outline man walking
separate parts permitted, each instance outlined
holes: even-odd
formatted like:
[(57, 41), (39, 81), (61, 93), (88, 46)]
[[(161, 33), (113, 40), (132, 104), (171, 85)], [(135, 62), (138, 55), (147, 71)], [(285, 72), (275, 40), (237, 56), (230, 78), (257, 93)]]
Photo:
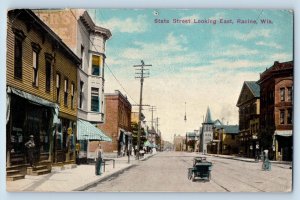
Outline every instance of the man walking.
[(34, 167), (34, 152), (35, 148), (34, 137), (33, 135), (30, 135), (30, 139), (29, 141), (25, 143), (25, 146), (27, 149), (28, 160), (31, 167)]
[(98, 144), (98, 146), (95, 152), (96, 158), (95, 169), (95, 173), (96, 175), (100, 175), (102, 174), (101, 171), (101, 167), (103, 159), (103, 151), (101, 147), (101, 144)]

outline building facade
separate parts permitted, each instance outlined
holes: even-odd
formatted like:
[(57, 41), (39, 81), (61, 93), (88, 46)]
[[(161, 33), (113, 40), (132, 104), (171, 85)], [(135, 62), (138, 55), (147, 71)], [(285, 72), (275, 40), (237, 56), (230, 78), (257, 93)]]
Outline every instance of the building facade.
[(207, 144), (211, 142), (213, 139), (213, 128), (214, 122), (211, 118), (211, 115), (209, 107), (208, 106), (205, 119), (203, 123), (202, 124), (201, 134), (200, 145), (200, 151), (204, 154), (206, 154), (208, 152), (207, 149)]
[(262, 73), (258, 82), (260, 86), (260, 95), (261, 99), (260, 110), (260, 117), (261, 145), (263, 149), (269, 150), (271, 159), (278, 160), (283, 160), (287, 161), (292, 160), (293, 148), (293, 118), (292, 120), (293, 112), (293, 70), (294, 66), (293, 61), (280, 63), (275, 61), (273, 65)]
[(243, 85), (236, 105), (239, 109), (239, 153), (244, 156), (253, 158), (257, 155), (259, 148), (259, 127), (260, 105), (260, 86), (254, 81), (245, 81)]
[[(7, 64), (6, 68), (7, 86), (7, 148), (7, 167), (22, 164), (27, 164), (26, 153), (24, 143), (28, 141), (30, 134), (34, 136), (36, 145), (35, 154), (35, 161), (39, 163), (45, 163), (50, 164), (56, 161), (58, 148), (62, 150), (60, 157), (62, 162), (68, 161), (72, 161), (75, 154), (74, 146), (76, 127), (73, 122), (76, 122), (77, 110), (77, 69), (81, 62), (79, 58), (71, 51), (51, 29), (47, 26), (30, 10), (21, 9), (8, 11), (7, 30)], [(56, 131), (60, 128), (60, 132)]]
[(185, 144), (184, 146), (185, 140), (186, 138), (183, 136), (178, 135), (174, 135), (174, 140), (173, 142), (174, 146), (174, 150), (177, 151), (184, 151), (185, 149)]
[[(105, 122), (97, 126), (104, 132), (112, 139), (112, 143), (106, 142), (102, 142), (103, 150), (106, 152), (118, 152), (118, 156), (123, 156), (127, 154), (127, 149), (131, 149), (132, 145), (131, 126), (131, 105), (127, 98), (120, 91), (116, 90), (115, 93), (105, 94)], [(93, 152), (96, 147), (95, 142), (92, 142), (90, 146), (90, 152)]]
[[(77, 105), (78, 111), (77, 115), (80, 120), (77, 124), (81, 126), (89, 126), (91, 130), (95, 124), (99, 124), (104, 122), (104, 84), (105, 50), (106, 42), (111, 36), (111, 32), (108, 30), (95, 24), (86, 10), (78, 9), (61, 9), (55, 10), (35, 10), (35, 12), (40, 18), (43, 21), (57, 33), (62, 39), (82, 61), (78, 71), (77, 81), (78, 87), (76, 96), (78, 103)], [(98, 137), (94, 137), (87, 133), (79, 131), (77, 133), (79, 139), (81, 150), (79, 154), (80, 158), (87, 158), (87, 150), (90, 140), (98, 140)], [(103, 134), (100, 131), (98, 135)], [(87, 137), (84, 135), (90, 135)], [(83, 129), (78, 129), (79, 130), (85, 130)]]

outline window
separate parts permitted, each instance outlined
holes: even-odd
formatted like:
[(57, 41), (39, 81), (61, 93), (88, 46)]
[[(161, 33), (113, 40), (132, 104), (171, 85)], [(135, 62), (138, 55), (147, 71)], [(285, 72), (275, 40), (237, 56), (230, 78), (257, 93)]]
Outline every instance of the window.
[(60, 103), (60, 74), (56, 74), (56, 95), (57, 93), (56, 98), (56, 102), (59, 103)]
[(82, 60), (81, 68), (83, 68), (83, 60), (85, 55), (84, 52), (84, 47), (85, 46), (81, 45), (81, 55), (80, 53), (81, 57), (81, 62)]
[(72, 83), (71, 86), (71, 109), (74, 109), (74, 83)]
[(38, 84), (38, 56), (37, 52), (33, 51), (33, 86), (36, 86), (37, 88)]
[(99, 88), (93, 88), (92, 86), (91, 91), (91, 111), (94, 111), (99, 112)]
[(79, 96), (80, 94), (79, 99), (79, 107), (82, 108), (83, 100), (83, 88), (84, 82), (82, 81), (80, 81), (80, 92)]
[(284, 124), (285, 113), (284, 110), (280, 110), (280, 124)]
[(100, 74), (100, 67), (101, 61), (100, 56), (93, 55), (92, 58), (92, 75), (96, 75), (99, 76)]
[(47, 59), (46, 62), (46, 91), (49, 92), (50, 92), (51, 78), (51, 61)]
[(14, 77), (18, 79), (22, 79), (22, 62), (23, 46), (23, 42), (26, 37), (22, 30), (17, 29), (13, 28), (12, 29), (13, 33), (15, 34), (14, 47)]
[(20, 38), (16, 37), (15, 36), (14, 57), (14, 77), (17, 78), (22, 79), (22, 40)]
[(280, 99), (281, 101), (285, 101), (285, 88), (280, 88)]
[(68, 79), (65, 79), (64, 82), (64, 105), (67, 106), (68, 104)]
[(292, 124), (292, 109), (288, 109), (287, 112), (287, 124)]
[(288, 87), (287, 90), (288, 90), (288, 94), (287, 101), (292, 101), (292, 87)]

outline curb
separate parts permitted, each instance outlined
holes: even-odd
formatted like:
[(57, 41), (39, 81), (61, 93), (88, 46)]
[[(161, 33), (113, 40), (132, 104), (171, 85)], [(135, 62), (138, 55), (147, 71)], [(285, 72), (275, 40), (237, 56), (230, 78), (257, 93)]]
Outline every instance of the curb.
[(136, 166), (135, 164), (131, 164), (129, 165), (124, 168), (118, 170), (108, 175), (101, 177), (98, 179), (92, 182), (85, 184), (84, 185), (74, 189), (72, 191), (80, 192), (85, 190), (93, 185), (97, 184), (102, 181), (106, 180), (111, 177), (115, 175), (117, 175), (128, 169), (130, 169), (132, 167)]
[[(230, 159), (244, 162), (248, 162), (257, 163), (261, 162), (261, 160), (258, 161), (260, 162), (258, 162), (254, 160), (245, 160), (233, 157), (224, 157), (216, 155), (209, 155), (212, 156), (225, 159)], [(292, 165), (292, 163), (285, 162), (271, 161), (269, 161), (273, 164), (282, 165)]]
[[(97, 184), (108, 179), (113, 176), (117, 175), (125, 171), (126, 170), (131, 168), (137, 166), (137, 164), (131, 164), (127, 166), (112, 173), (108, 175), (101, 177), (98, 179), (92, 182), (85, 184), (82, 186), (76, 188), (71, 191), (80, 192), (81, 192), (87, 189), (92, 186)], [(139, 161), (143, 161), (147, 160), (151, 157), (157, 154), (152, 154), (154, 155), (151, 155), (139, 160)]]

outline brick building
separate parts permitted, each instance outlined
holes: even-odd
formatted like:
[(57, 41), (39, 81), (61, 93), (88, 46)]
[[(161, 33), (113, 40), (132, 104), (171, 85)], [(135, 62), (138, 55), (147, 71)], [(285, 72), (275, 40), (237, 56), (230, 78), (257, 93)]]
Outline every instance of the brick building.
[[(115, 93), (105, 94), (105, 122), (97, 126), (104, 132), (112, 139), (112, 142), (101, 142), (104, 152), (118, 152), (119, 157), (126, 153), (127, 148), (131, 148), (131, 105), (127, 98), (120, 91), (116, 90)], [(90, 152), (94, 152), (97, 142), (91, 142), (89, 149)]]
[(79, 58), (63, 43), (59, 37), (30, 10), (21, 9), (8, 11), (7, 30), (7, 64), (6, 68), (7, 86), (7, 124), (6, 128), (7, 148), (7, 166), (19, 165), (26, 166), (27, 162), (25, 154), (24, 143), (29, 140), (29, 135), (34, 135), (36, 146), (35, 161), (41, 163), (48, 164), (56, 161), (67, 162), (74, 160), (75, 154), (74, 143), (76, 139), (76, 128), (75, 124), (77, 117), (77, 68), (81, 62)]
[(236, 105), (239, 109), (239, 153), (247, 157), (254, 158), (257, 154), (259, 150), (255, 147), (259, 147), (258, 135), (259, 129), (259, 125), (260, 103), (260, 88), (258, 84), (254, 81), (245, 81), (243, 85)]
[(261, 145), (263, 149), (269, 149), (271, 159), (278, 160), (292, 160), (293, 148), (293, 122), (292, 118), (293, 114), (293, 70), (294, 66), (293, 61), (280, 63), (275, 61), (273, 65), (262, 73), (258, 82), (260, 86), (260, 96), (261, 100), (260, 109), (260, 123)]

